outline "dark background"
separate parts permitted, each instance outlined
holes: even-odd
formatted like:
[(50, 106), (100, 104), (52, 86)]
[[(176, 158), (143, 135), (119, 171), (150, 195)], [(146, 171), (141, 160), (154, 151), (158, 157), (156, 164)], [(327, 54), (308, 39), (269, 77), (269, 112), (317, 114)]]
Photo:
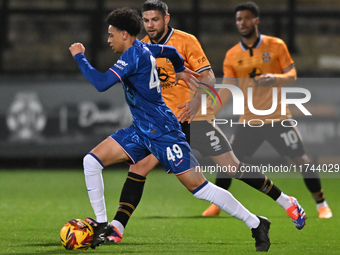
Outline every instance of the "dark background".
[[(119, 84), (105, 93), (98, 93), (80, 74), (76, 64), (69, 52), (68, 47), (74, 42), (81, 42), (85, 45), (87, 58), (99, 70), (106, 71), (120, 56), (113, 54), (107, 43), (107, 28), (104, 17), (114, 8), (126, 6), (140, 10), (143, 1), (81, 0), (1, 0), (0, 5), (0, 168), (38, 168), (81, 167), (83, 156), (108, 135), (130, 123), (131, 118), (125, 102), (122, 89)], [(297, 109), (293, 110), (308, 153), (315, 163), (340, 163), (338, 152), (340, 138), (339, 103), (340, 49), (340, 0), (262, 0), (256, 2), (260, 8), (260, 22), (259, 29), (261, 33), (280, 37), (285, 41), (295, 62), (299, 79), (297, 84), (292, 85), (308, 89), (312, 94), (312, 98), (306, 107), (314, 116), (306, 117)], [(239, 1), (198, 0), (178, 1), (167, 1), (171, 18), (170, 25), (195, 35), (200, 41), (217, 77), (222, 77), (222, 64), (226, 51), (238, 42), (240, 38), (236, 31), (233, 10)], [(256, 154), (256, 160), (283, 161), (265, 143), (263, 149)], [(230, 118), (230, 103), (222, 114)], [(229, 137), (232, 133), (232, 128), (222, 127)]]

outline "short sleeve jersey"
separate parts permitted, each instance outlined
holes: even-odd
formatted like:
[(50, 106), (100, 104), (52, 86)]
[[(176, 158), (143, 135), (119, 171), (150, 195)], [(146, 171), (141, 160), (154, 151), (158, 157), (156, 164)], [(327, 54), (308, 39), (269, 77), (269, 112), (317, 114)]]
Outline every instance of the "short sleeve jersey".
[[(124, 52), (116, 63), (109, 69), (118, 76), (119, 80), (122, 82), (125, 93), (126, 100), (129, 106), (133, 119), (133, 124), (137, 126), (140, 131), (152, 139), (160, 136), (171, 131), (180, 129), (179, 123), (176, 117), (170, 109), (166, 105), (161, 95), (161, 91), (156, 68), (156, 62), (153, 53), (161, 52), (163, 47), (159, 45), (147, 45), (137, 40), (135, 40), (132, 47), (131, 47)], [(151, 53), (151, 48), (153, 48)]]
[[(294, 63), (285, 44), (281, 39), (264, 35), (260, 35), (258, 41), (254, 44), (252, 49), (249, 48), (241, 42), (236, 45), (227, 52), (225, 57), (223, 66), (224, 80), (233, 79), (237, 78), (238, 84), (244, 95), (244, 114), (240, 118), (240, 122), (258, 119), (262, 120), (265, 124), (272, 123), (271, 119), (275, 119), (275, 122), (292, 117), (287, 104), (287, 111), (285, 116), (281, 116), (281, 86), (275, 84), (265, 87), (256, 85), (256, 80), (261, 74), (270, 73), (282, 73), (287, 71), (294, 67)], [(267, 110), (271, 108), (272, 104), (272, 88), (277, 86), (278, 100), (278, 104), (275, 111), (271, 114), (262, 116), (253, 114), (248, 107), (248, 101), (247, 88), (252, 86), (252, 97), (253, 107), (257, 110)], [(255, 120), (252, 124), (256, 124)]]
[[(211, 69), (210, 63), (207, 58), (197, 38), (192, 35), (179, 30), (175, 29), (169, 27), (169, 31), (163, 40), (158, 43), (175, 47), (184, 59), (184, 63), (186, 67), (198, 73), (199, 73), (205, 70)], [(158, 72), (162, 88), (162, 95), (167, 106), (178, 116), (183, 109), (179, 109), (177, 106), (182, 104), (190, 100), (190, 96), (193, 96), (193, 94), (184, 82), (180, 80), (176, 86), (175, 83), (175, 74), (172, 63), (168, 59), (162, 58), (156, 58)], [(199, 110), (195, 116), (194, 120), (207, 120), (215, 118), (213, 112), (211, 105), (211, 98), (208, 96), (207, 103), (207, 114), (203, 116)], [(150, 43), (150, 38), (147, 36), (140, 41)]]

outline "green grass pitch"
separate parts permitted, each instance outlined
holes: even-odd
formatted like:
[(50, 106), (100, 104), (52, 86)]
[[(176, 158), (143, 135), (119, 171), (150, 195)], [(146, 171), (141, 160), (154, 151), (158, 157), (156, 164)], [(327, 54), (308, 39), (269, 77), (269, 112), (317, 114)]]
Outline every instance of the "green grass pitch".
[[(255, 252), (254, 241), (251, 237), (251, 231), (241, 222), (222, 212), (220, 216), (209, 218), (199, 216), (209, 203), (194, 198), (179, 182), (174, 175), (167, 175), (164, 171), (155, 170), (148, 176), (144, 191), (144, 195), (125, 230), (123, 242), (119, 244), (105, 244), (96, 249), (78, 252), (65, 250), (61, 245), (59, 238), (59, 232), (64, 223), (74, 218), (94, 217), (88, 198), (85, 185), (83, 170), (46, 170), (0, 171), (0, 254), (164, 254), (249, 254)], [(339, 235), (340, 220), (339, 216), (340, 208), (339, 198), (340, 187), (338, 178), (322, 178), (323, 190), (333, 213), (333, 219), (318, 219), (315, 203), (301, 178), (279, 179), (271, 178), (287, 194), (296, 196), (307, 213), (307, 224), (303, 230), (297, 230), (282, 208), (268, 197), (238, 181), (234, 181), (230, 190), (236, 198), (246, 206), (251, 212), (268, 217), (272, 223), (270, 232), (271, 246), (269, 253), (276, 254), (340, 254), (340, 244)], [(128, 171), (109, 169), (104, 171), (105, 192), (109, 221), (114, 216), (118, 203), (120, 192)]]

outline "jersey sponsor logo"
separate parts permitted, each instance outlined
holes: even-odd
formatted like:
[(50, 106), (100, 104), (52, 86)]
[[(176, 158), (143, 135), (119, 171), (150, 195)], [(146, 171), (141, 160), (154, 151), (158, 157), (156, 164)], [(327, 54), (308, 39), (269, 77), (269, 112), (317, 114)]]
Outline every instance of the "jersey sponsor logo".
[(268, 52), (264, 52), (262, 56), (263, 62), (270, 62), (270, 56)]
[(161, 83), (162, 89), (170, 88), (174, 86), (176, 86), (174, 82), (169, 81), (169, 77), (170, 78), (168, 73), (166, 69), (161, 67), (158, 67), (157, 70), (159, 79)]
[(262, 70), (258, 68), (254, 67), (256, 68), (253, 68), (251, 72), (249, 74), (249, 78), (253, 78), (253, 79), (257, 77), (258, 76), (262, 75)]
[(206, 62), (207, 60), (205, 56), (204, 56), (196, 61), (200, 64)]
[(127, 63), (126, 62), (122, 60), (118, 60), (117, 63), (116, 63), (113, 65), (121, 70), (125, 70), (123, 69), (129, 64)]
[(252, 78), (252, 79), (256, 84), (258, 83), (257, 76), (258, 78), (261, 74), (262, 76), (262, 70), (258, 68), (255, 67), (249, 74), (249, 77)]
[[(115, 67), (121, 70), (124, 70), (124, 67), (117, 64), (117, 63), (113, 65), (115, 66)], [(112, 68), (111, 70), (113, 71)], [(114, 73), (116, 73), (115, 71)]]
[(129, 64), (127, 63), (126, 62), (122, 60), (118, 60), (117, 63), (117, 64), (121, 65), (125, 67)]
[(161, 82), (161, 83), (165, 82), (169, 80), (169, 76), (167, 70), (165, 68), (159, 67), (157, 69), (159, 79)]

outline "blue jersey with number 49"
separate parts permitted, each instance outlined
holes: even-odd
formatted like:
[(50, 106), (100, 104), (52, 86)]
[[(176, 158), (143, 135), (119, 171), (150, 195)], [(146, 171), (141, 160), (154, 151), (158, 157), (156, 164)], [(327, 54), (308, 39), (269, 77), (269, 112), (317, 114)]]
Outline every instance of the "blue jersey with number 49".
[(137, 126), (140, 131), (152, 139), (160, 136), (173, 130), (180, 129), (179, 123), (175, 115), (165, 104), (161, 95), (161, 88), (157, 72), (155, 57), (166, 57), (170, 59), (174, 66), (175, 71), (179, 72), (185, 69), (183, 60), (175, 48), (168, 46), (153, 44), (155, 45), (148, 44), (135, 40), (132, 47), (126, 50), (115, 64), (106, 72), (102, 73), (93, 68), (86, 59), (82, 52), (74, 56), (83, 75), (96, 87), (98, 91), (104, 91), (119, 82), (122, 82), (124, 87), (126, 100), (130, 108), (133, 119), (133, 124)]

